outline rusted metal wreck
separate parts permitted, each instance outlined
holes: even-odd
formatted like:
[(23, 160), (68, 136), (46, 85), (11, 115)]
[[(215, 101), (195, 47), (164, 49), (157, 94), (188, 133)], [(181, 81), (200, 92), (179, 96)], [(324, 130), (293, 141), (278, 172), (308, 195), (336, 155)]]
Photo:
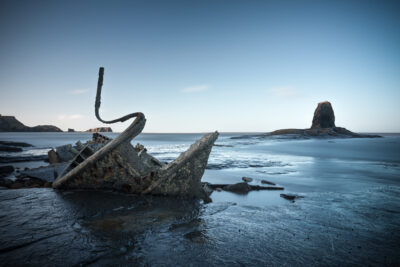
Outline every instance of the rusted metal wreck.
[(135, 118), (132, 124), (115, 139), (110, 139), (99, 134), (94, 134), (93, 141), (86, 144), (53, 183), (53, 188), (60, 189), (111, 189), (130, 193), (177, 196), (193, 198), (200, 198), (207, 202), (211, 201), (209, 195), (203, 187), (201, 181), (213, 145), (218, 136), (218, 132), (207, 134), (190, 146), (190, 148), (169, 164), (161, 162), (146, 152), (146, 148), (139, 146), (133, 147), (130, 142), (135, 137), (141, 133), (145, 125), (146, 120), (144, 114), (139, 112), (130, 114), (115, 120), (107, 121), (101, 119), (99, 113), (101, 93), (103, 81), (104, 69), (100, 67), (95, 106), (95, 113), (98, 120), (108, 124), (125, 121), (131, 118)]

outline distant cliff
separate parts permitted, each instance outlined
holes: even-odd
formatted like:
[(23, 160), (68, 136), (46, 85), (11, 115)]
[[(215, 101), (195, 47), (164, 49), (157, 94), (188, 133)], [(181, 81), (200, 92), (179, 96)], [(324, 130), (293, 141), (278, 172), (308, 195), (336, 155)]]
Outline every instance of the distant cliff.
[(49, 125), (42, 125), (31, 127), (29, 127), (25, 125), (19, 121), (13, 116), (4, 116), (0, 115), (0, 132), (61, 132), (63, 131), (59, 128), (55, 126)]
[(109, 127), (97, 127), (99, 128), (95, 128), (87, 130), (86, 132), (112, 132), (112, 129)]

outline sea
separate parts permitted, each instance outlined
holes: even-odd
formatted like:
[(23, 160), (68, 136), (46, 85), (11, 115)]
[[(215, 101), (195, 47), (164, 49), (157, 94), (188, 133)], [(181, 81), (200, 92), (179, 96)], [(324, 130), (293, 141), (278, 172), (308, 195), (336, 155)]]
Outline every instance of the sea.
[[(242, 182), (242, 177), (253, 177), (252, 185), (262, 185), (264, 179), (285, 189), (281, 191), (253, 191), (246, 194), (214, 191), (211, 196), (212, 202), (205, 205), (204, 201), (154, 196), (140, 196), (102, 191), (59, 191), (48, 188), (16, 189), (0, 189), (0, 265), (63, 266), (313, 266), (400, 266), (400, 134), (382, 134), (383, 138), (307, 139), (291, 136), (271, 137), (249, 133), (221, 133), (212, 150), (202, 181), (227, 184)], [(1, 153), (0, 156), (31, 155), (46, 155), (48, 150), (64, 144), (73, 144), (91, 139), (91, 133), (0, 133), (0, 140), (27, 142), (33, 145), (17, 153)], [(204, 134), (162, 134), (142, 133), (131, 142), (144, 145), (148, 152), (162, 161), (170, 162)], [(12, 163), (19, 169), (47, 166), (45, 161)], [(292, 194), (298, 196), (293, 202), (284, 198), (279, 194)], [(105, 133), (113, 139), (118, 133)]]

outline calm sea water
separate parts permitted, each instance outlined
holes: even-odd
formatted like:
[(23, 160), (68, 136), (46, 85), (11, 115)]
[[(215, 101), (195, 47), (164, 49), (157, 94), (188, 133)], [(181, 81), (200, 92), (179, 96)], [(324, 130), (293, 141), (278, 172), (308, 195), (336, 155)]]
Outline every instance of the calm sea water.
[[(250, 136), (240, 139), (231, 139), (239, 134), (221, 134), (213, 148), (203, 180), (214, 183), (239, 183), (243, 176), (255, 178), (252, 184), (258, 184), (265, 179), (285, 188), (285, 191), (263, 191), (240, 195), (227, 192), (214, 192), (211, 196), (213, 202), (209, 204), (196, 201), (156, 197), (140, 197), (107, 192), (60, 192), (49, 189), (0, 190), (0, 265), (28, 263), (34, 265), (116, 265), (121, 264), (156, 265), (192, 265), (196, 266), (213, 265), (320, 265), (400, 265), (400, 135), (390, 135), (375, 139), (323, 139), (293, 140), (272, 138), (262, 139)], [(138, 142), (146, 146), (149, 152), (163, 161), (171, 161), (188, 148), (202, 134), (142, 134), (131, 142)], [(22, 154), (45, 155), (49, 148), (78, 141), (88, 141), (91, 137), (90, 133), (0, 133), (0, 140), (21, 141), (32, 143), (35, 147), (26, 149)], [(280, 197), (279, 193), (293, 193), (304, 197), (293, 203)], [(44, 161), (31, 163), (20, 163), (19, 167), (45, 165)], [(106, 134), (113, 138), (117, 134)]]

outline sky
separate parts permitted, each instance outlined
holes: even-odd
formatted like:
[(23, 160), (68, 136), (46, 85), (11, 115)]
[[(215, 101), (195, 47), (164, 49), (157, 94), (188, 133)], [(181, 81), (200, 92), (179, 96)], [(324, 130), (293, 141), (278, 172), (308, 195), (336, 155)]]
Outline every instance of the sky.
[[(108, 126), (97, 121), (94, 114), (94, 106), (99, 66), (105, 67), (104, 82), (100, 114), (106, 121), (134, 112), (143, 112), (147, 120), (144, 132), (265, 132), (283, 128), (307, 128), (311, 126), (312, 116), (318, 102), (331, 101), (335, 112), (336, 125), (358, 132), (400, 132), (400, 1), (326, 1), (285, 1), (206, 1), (59, 1), (55, 0), (43, 1), (0, 0), (0, 115), (13, 115), (27, 126), (50, 124), (64, 129), (86, 130), (93, 127)], [(131, 122), (112, 124), (113, 131), (123, 131)]]

